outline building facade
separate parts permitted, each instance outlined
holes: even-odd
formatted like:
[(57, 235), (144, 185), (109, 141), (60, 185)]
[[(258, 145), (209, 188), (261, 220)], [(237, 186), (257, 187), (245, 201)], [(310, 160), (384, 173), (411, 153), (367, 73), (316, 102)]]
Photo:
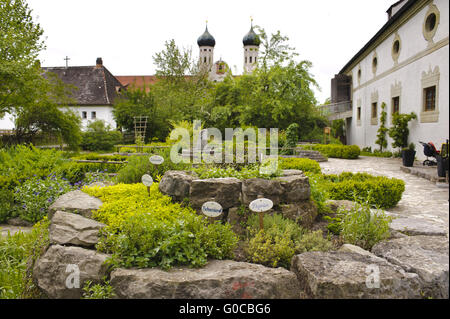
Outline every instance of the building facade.
[[(409, 126), (410, 132), (409, 141), (416, 145), (418, 158), (424, 158), (419, 141), (432, 142), (438, 147), (449, 138), (449, 6), (449, 0), (403, 0), (397, 2), (388, 9), (388, 21), (379, 31), (342, 69), (332, 81), (332, 99), (330, 119), (345, 119), (347, 144), (355, 144), (361, 147), (371, 146), (373, 150), (378, 147), (375, 143), (377, 132), (380, 124), (381, 108), (382, 103), (386, 104), (387, 119), (386, 126), (390, 127), (392, 123), (392, 114), (396, 112), (405, 113), (415, 112), (417, 119), (410, 122)], [(393, 141), (389, 138), (389, 149)]]

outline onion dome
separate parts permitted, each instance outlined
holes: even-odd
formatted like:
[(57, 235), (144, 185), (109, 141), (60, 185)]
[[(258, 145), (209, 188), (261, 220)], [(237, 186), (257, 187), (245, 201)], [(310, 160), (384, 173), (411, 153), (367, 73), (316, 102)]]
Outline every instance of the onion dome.
[(208, 30), (207, 25), (205, 31), (198, 39), (197, 42), (198, 46), (202, 47), (203, 46), (207, 46), (214, 47), (215, 45), (215, 40), (213, 36), (208, 32)]
[(260, 45), (260, 41), (259, 37), (254, 31), (252, 26), (249, 32), (244, 36), (243, 41), (244, 46), (252, 45), (254, 46), (258, 46)]

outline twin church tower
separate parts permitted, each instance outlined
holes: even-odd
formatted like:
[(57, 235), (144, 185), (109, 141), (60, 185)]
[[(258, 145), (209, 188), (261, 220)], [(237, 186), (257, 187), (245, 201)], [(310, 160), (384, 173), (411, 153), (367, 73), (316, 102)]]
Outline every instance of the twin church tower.
[[(197, 42), (200, 51), (199, 58), (199, 66), (208, 70), (210, 79), (217, 82), (222, 81), (228, 72), (230, 72), (228, 65), (220, 59), (214, 63), (214, 48), (216, 43), (214, 37), (209, 33), (207, 25), (205, 31), (198, 39)], [(244, 59), (244, 73), (250, 73), (257, 67), (257, 63), (260, 40), (258, 36), (253, 29), (253, 25), (251, 25), (251, 30), (243, 37)]]

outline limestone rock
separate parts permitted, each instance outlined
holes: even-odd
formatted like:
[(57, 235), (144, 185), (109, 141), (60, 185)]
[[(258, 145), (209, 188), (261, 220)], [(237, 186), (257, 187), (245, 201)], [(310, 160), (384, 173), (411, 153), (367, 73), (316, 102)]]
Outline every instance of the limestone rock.
[(98, 243), (98, 236), (100, 229), (104, 227), (105, 225), (96, 221), (84, 217), (76, 214), (58, 211), (54, 215), (51, 222), (49, 235), (51, 244), (57, 244), (64, 245), (69, 244), (78, 246), (91, 247)]
[[(36, 263), (33, 270), (33, 279), (37, 286), (51, 299), (76, 299), (81, 297), (83, 292), (82, 289), (86, 281), (89, 280), (98, 284), (107, 273), (108, 268), (105, 262), (108, 255), (91, 250), (85, 249), (80, 247), (53, 245), (46, 252)], [(79, 269), (79, 283), (75, 278)]]
[(392, 221), (390, 225), (390, 229), (396, 231), (412, 236), (417, 235), (440, 236), (446, 236), (447, 233), (444, 227), (434, 223), (429, 222), (421, 218), (407, 217), (409, 218), (396, 218)]
[(290, 176), (299, 175), (304, 176), (303, 172), (301, 170), (293, 169), (284, 169), (286, 170), (282, 170), (282, 175), (285, 176)]
[(279, 181), (283, 189), (281, 201), (285, 203), (294, 203), (307, 200), (310, 198), (310, 189), (309, 178), (305, 176), (301, 175), (291, 175), (293, 176), (288, 176), (277, 178), (277, 181)]
[(372, 257), (378, 259), (376, 258), (383, 260), (379, 257), (378, 257), (372, 253), (358, 246), (350, 244), (343, 244), (338, 250), (338, 251), (343, 252), (357, 253), (363, 255)]
[(16, 218), (11, 218), (7, 220), (7, 224), (13, 226), (32, 227), (33, 225), (34, 224), (29, 222), (25, 220), (24, 220), (19, 217), (14, 217)]
[(306, 201), (297, 203), (281, 205), (281, 212), (284, 217), (296, 221), (300, 225), (306, 228), (311, 228), (318, 214), (317, 208), (313, 202), (309, 201)]
[[(356, 253), (344, 252), (308, 252), (294, 256), (291, 263), (291, 271), (295, 271), (305, 298), (322, 299), (393, 299), (420, 298), (420, 283), (417, 274), (406, 273), (401, 267), (393, 265), (382, 259)], [(379, 281), (374, 280), (379, 273)]]
[(242, 195), (243, 205), (247, 206), (260, 195), (271, 200), (274, 205), (278, 205), (282, 199), (283, 189), (279, 180), (271, 180), (259, 178), (253, 178), (251, 179), (247, 179), (242, 181)]
[(115, 269), (111, 274), (111, 283), (118, 298), (151, 299), (172, 299), (176, 298), (191, 299), (235, 299), (244, 298), (267, 299), (295, 299), (299, 298), (299, 286), (294, 273), (282, 268), (270, 268), (260, 265), (226, 260), (222, 261), (212, 260), (204, 267), (197, 269), (187, 267), (172, 269), (167, 272), (156, 268), (148, 269)]
[(326, 203), (330, 208), (332, 211), (336, 213), (340, 208), (342, 208), (346, 210), (350, 210), (354, 207), (355, 203), (355, 202), (347, 200), (328, 200)]
[(222, 207), (225, 210), (232, 207), (240, 206), (241, 192), (241, 181), (236, 178), (212, 178), (210, 179), (197, 179), (192, 181), (190, 189), (190, 203), (193, 208), (200, 209), (205, 202), (210, 201), (218, 202)]
[(418, 274), (423, 284), (423, 293), (434, 298), (449, 298), (449, 243), (448, 238), (441, 236), (411, 236), (389, 240), (379, 243), (372, 248), (372, 252), (376, 255), (386, 259), (391, 263), (401, 266), (406, 271)]
[(180, 202), (189, 197), (190, 190), (190, 186), (192, 181), (198, 177), (194, 172), (180, 171), (167, 171), (163, 176), (159, 184), (159, 190), (164, 194), (171, 196), (175, 200)]
[(88, 218), (92, 217), (92, 211), (98, 210), (102, 206), (102, 201), (95, 197), (89, 195), (80, 190), (76, 190), (67, 193), (59, 197), (49, 208), (49, 219), (51, 219), (56, 211), (63, 211), (67, 212), (76, 213)]

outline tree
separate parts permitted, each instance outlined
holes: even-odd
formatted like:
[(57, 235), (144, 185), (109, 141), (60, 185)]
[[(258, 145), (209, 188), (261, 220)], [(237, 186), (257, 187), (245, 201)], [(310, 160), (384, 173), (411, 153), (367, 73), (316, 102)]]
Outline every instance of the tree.
[(122, 140), (122, 136), (120, 132), (112, 130), (109, 125), (105, 125), (105, 122), (102, 120), (97, 120), (88, 124), (86, 132), (83, 132), (81, 146), (83, 150), (96, 151), (103, 150), (107, 151), (113, 149), (114, 145), (118, 144)]
[(31, 15), (31, 11), (24, 0), (0, 0), (0, 116), (7, 112), (10, 113), (15, 111), (17, 107), (29, 103), (29, 96), (35, 92), (36, 88), (35, 83), (41, 81), (40, 70), (40, 65), (37, 59), (38, 53), (46, 47), (41, 39), (43, 31), (39, 24), (33, 22)]
[(388, 130), (385, 125), (386, 123), (387, 116), (387, 112), (385, 110), (387, 105), (383, 102), (381, 106), (382, 111), (381, 113), (380, 122), (380, 126), (377, 133), (377, 139), (375, 143), (380, 146), (380, 152), (382, 152), (384, 147), (385, 148), (386, 148), (388, 143), (387, 140), (386, 134)]
[(408, 143), (409, 131), (408, 124), (412, 119), (416, 119), (417, 115), (413, 112), (409, 114), (404, 114), (394, 113), (392, 121), (393, 125), (388, 131), (389, 136), (393, 139), (392, 147), (404, 148), (407, 147)]

